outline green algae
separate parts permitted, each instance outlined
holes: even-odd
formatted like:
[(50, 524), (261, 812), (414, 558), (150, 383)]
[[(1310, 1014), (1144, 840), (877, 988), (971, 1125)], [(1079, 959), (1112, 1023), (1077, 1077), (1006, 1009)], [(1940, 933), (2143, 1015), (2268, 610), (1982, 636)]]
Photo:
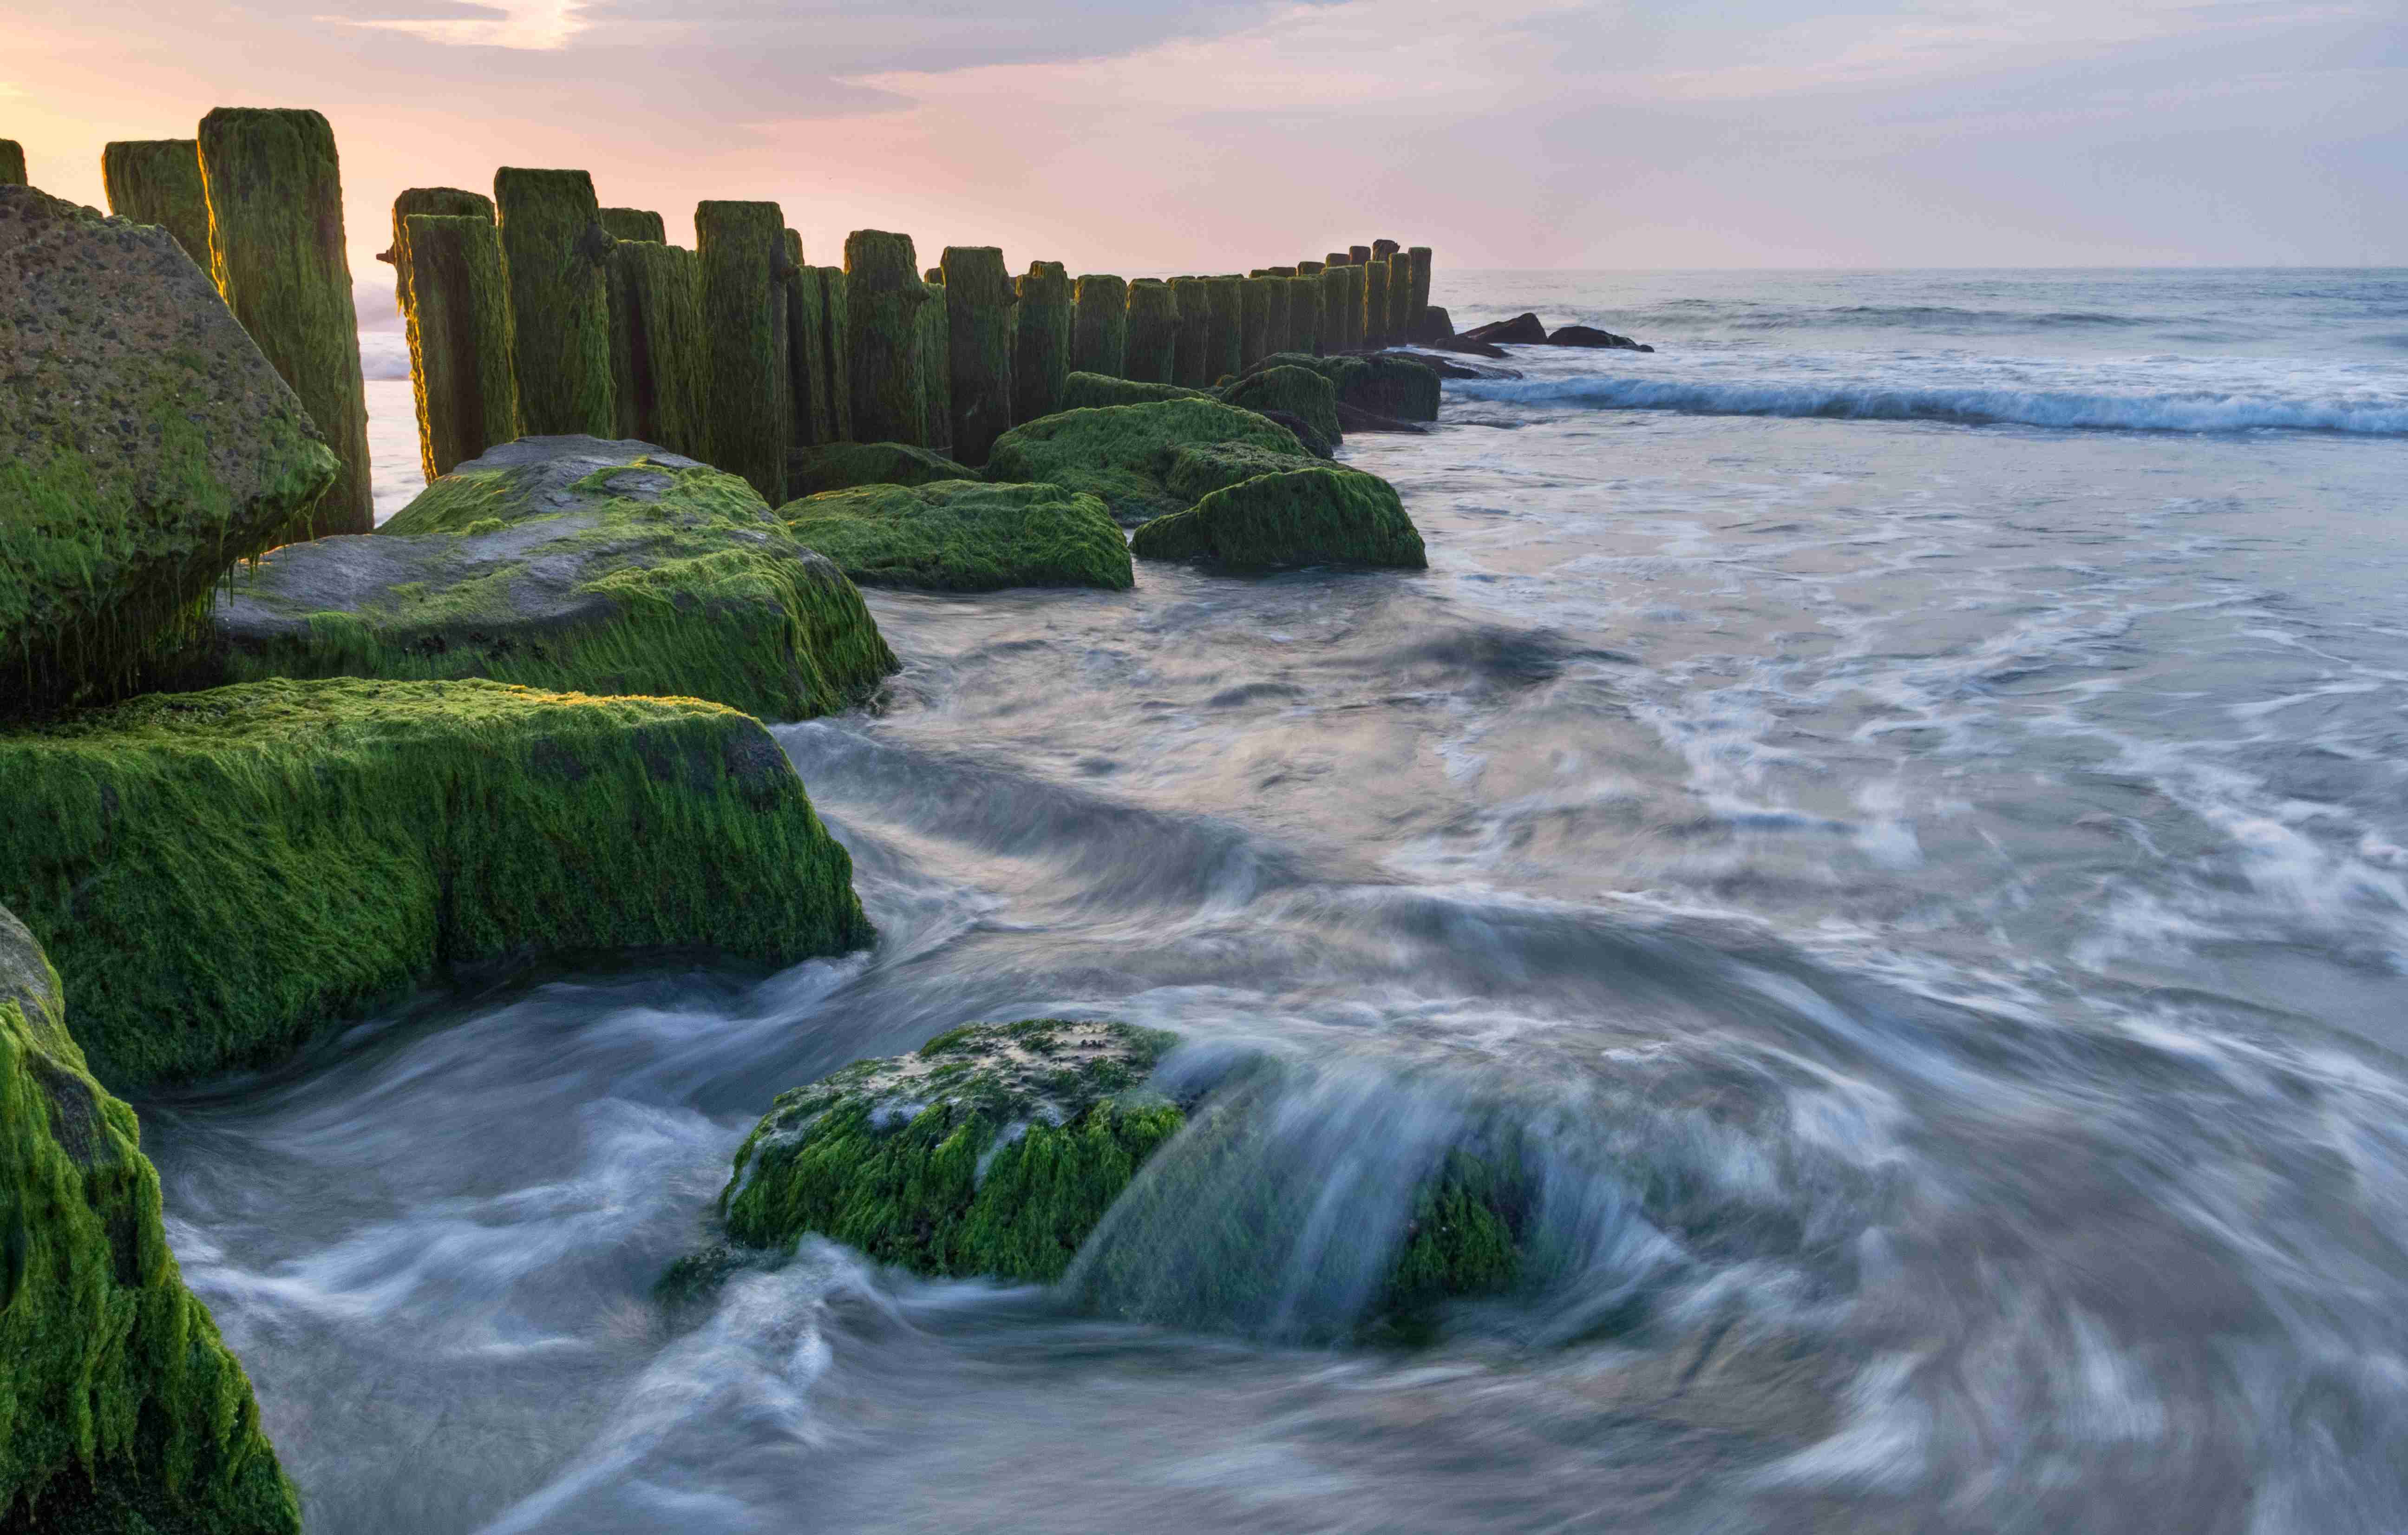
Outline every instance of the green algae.
[(1393, 488), (1376, 476), (1317, 465), (1283, 472), (1259, 475), (1205, 495), (1187, 509), (1146, 523), (1132, 535), (1131, 550), (1139, 558), (1201, 561), (1235, 571), (1265, 571), (1330, 563), (1418, 569), (1427, 566), (1423, 542)]
[(1251, 366), (1267, 353), (1270, 306), (1276, 280), (1267, 276), (1254, 276), (1240, 280), (1240, 354), (1237, 371)]
[(230, 310), (294, 393), (340, 462), (339, 474), (310, 514), (310, 535), (368, 531), (374, 520), (365, 390), (343, 222), (341, 191), (334, 135), (323, 115), (309, 110), (219, 108), (201, 120), (196, 151), (210, 208), (211, 274)]
[[(836, 442), (836, 405), (826, 334), (826, 304), (821, 269), (802, 264), (800, 237), (789, 230), (789, 254), (795, 268), (787, 277), (788, 297), (790, 397), (794, 413), (793, 443), (798, 449)], [(787, 494), (795, 494), (790, 480)]]
[(1075, 280), (1073, 337), (1070, 369), (1114, 378), (1125, 376), (1126, 368), (1128, 283), (1115, 275), (1085, 275)]
[(925, 410), (925, 442), (933, 450), (950, 454), (953, 443), (950, 372), (949, 308), (943, 284), (933, 280), (924, 283), (929, 301), (919, 311), (917, 333)]
[(407, 324), (422, 445), (422, 469), (430, 481), (518, 435), (518, 399), (512, 367), (513, 333), (509, 287), (495, 228), (489, 217), (413, 214), (405, 219), (406, 242), (395, 246), (410, 274), (412, 297)]
[(1199, 390), (1211, 388), (1218, 376), (1211, 370), (1212, 351), (1210, 293), (1205, 279), (1173, 278), (1168, 285), (1175, 303), (1178, 340), (1174, 358), (1176, 384)]
[(981, 479), (980, 471), (930, 449), (897, 443), (837, 443), (797, 452), (790, 460), (788, 481), (791, 498), (796, 498), (864, 485), (919, 485), (939, 481)]
[(845, 245), (849, 320), (849, 367), (852, 399), (853, 438), (928, 446), (924, 353), (920, 344), (920, 311), (931, 301), (910, 236), (865, 229), (849, 234)]
[(1013, 364), (1013, 422), (1015, 426), (1054, 414), (1062, 409), (1062, 394), (1068, 372), (1072, 338), (1073, 290), (1065, 268), (1061, 263), (1034, 262), (1017, 282), (1016, 327)]
[(396, 309), (406, 320), (411, 310), (412, 294), (407, 253), (408, 247), (407, 219), (414, 215), (482, 218), (490, 224), (494, 220), (492, 200), (479, 194), (456, 188), (408, 188), (396, 196), (393, 209), (393, 245), (377, 258), (394, 265)]
[(1123, 522), (1142, 521), (1183, 509), (1189, 502), (1166, 487), (1160, 473), (1176, 449), (1229, 442), (1301, 455), (1305, 450), (1294, 434), (1254, 413), (1199, 398), (1070, 410), (1017, 427), (998, 440), (987, 468), (989, 480), (1004, 482), (1048, 482), (1095, 495)]
[(1225, 404), (1257, 411), (1281, 410), (1297, 416), (1326, 442), (1334, 445), (1342, 438), (1337, 412), (1338, 394), (1331, 382), (1311, 367), (1291, 365), (1267, 366), (1220, 391), (1220, 397)]
[(823, 307), (822, 334), (827, 355), (830, 411), (834, 429), (831, 440), (847, 441), (855, 439), (851, 377), (851, 329), (849, 282), (841, 266), (822, 266), (814, 268), (819, 274)]
[(1355, 268), (1363, 275), (1360, 345), (1369, 348), (1383, 347), (1390, 344), (1388, 288), (1389, 265), (1383, 260)]
[(1150, 383), (1074, 371), (1067, 378), (1061, 408), (1066, 410), (1146, 403), (1180, 398), (1214, 399), (1212, 393), (1168, 383)]
[(102, 167), (105, 190), (112, 214), (166, 228), (194, 264), (206, 269), (209, 263), (208, 198), (199, 168), (197, 141), (193, 138), (144, 141), (114, 141), (103, 146)]
[(605, 232), (616, 240), (667, 244), (666, 225), (663, 215), (656, 211), (626, 208), (600, 208), (596, 216)]
[(1123, 378), (1133, 381), (1168, 384), (1175, 381), (1178, 341), (1178, 310), (1169, 286), (1158, 280), (1140, 279), (1129, 285), (1125, 314)]
[(504, 167), (494, 175), (494, 204), (510, 291), (514, 342), (514, 375), (519, 395), (522, 430), (528, 435), (611, 435), (616, 416), (610, 361), (610, 318), (605, 264), (610, 239), (603, 230), (590, 176), (581, 170)]
[(1300, 272), (1288, 280), (1288, 329), (1284, 345), (1276, 351), (1295, 351), (1309, 355), (1317, 354), (1322, 347), (1324, 296), (1320, 274)]
[(1143, 1163), (1184, 1123), (1179, 1107), (1141, 1087), (1173, 1037), (1124, 1025), (1032, 1020), (956, 1029), (897, 1060), (860, 1062), (813, 1085), (783, 1094), (736, 1155), (735, 1172), (718, 1206), (730, 1240), (748, 1248), (779, 1249), (813, 1231), (854, 1247), (875, 1259), (926, 1274), (1054, 1282)]
[(685, 455), (702, 458), (710, 447), (709, 407), (712, 353), (705, 315), (700, 261), (694, 251), (658, 242), (622, 239), (609, 255), (613, 297), (614, 392), (624, 436)]
[(1051, 484), (996, 484), (953, 479), (910, 486), (875, 485), (817, 494), (778, 509), (799, 542), (825, 555), (857, 583), (976, 593), (1015, 587), (1086, 586), (1123, 591), (1134, 583), (1126, 542), (1100, 499)]
[(26, 163), (21, 142), (11, 139), (0, 139), (0, 185), (30, 185)]
[(1430, 301), (1433, 253), (1431, 248), (1416, 246), (1409, 249), (1410, 286), (1407, 308), (1411, 330), (1404, 339), (1415, 341), (1429, 338), (1426, 334)]
[(76, 1003), (76, 1033), (103, 1080), (122, 1084), (187, 1078), (279, 1059), (324, 1022), (355, 1015), (442, 973), (594, 953), (700, 948), (770, 966), (859, 948), (872, 937), (851, 886), (850, 859), (821, 825), (790, 763), (756, 720), (703, 701), (557, 695), (486, 681), (407, 682), (341, 680), (271, 681), (136, 700), (50, 726), (0, 735), (0, 777), (33, 812), (0, 823), (0, 896), (48, 947)]
[(1242, 354), (1244, 337), (1244, 279), (1223, 276), (1206, 279), (1204, 285), (1209, 316), (1204, 362), (1209, 382), (1215, 384), (1240, 372), (1244, 365)]
[(187, 1291), (163, 1229), (159, 1177), (141, 1149), (135, 1112), (96, 1083), (68, 1028), (56, 974), (26, 929), (0, 908), (0, 1528), (13, 1531), (107, 1531), (146, 1535), (296, 1535), (302, 1526), (297, 1499), (262, 1430), (253, 1390), (205, 1307)]
[(967, 464), (984, 464), (995, 439), (1012, 425), (1012, 371), (1017, 323), (1015, 288), (999, 248), (953, 246), (945, 248), (941, 260), (947, 312), (947, 364), (953, 456)]
[(1436, 421), (1441, 397), (1441, 383), (1436, 371), (1410, 356), (1395, 355), (1316, 357), (1290, 352), (1265, 359), (1263, 367), (1296, 366), (1309, 369), (1332, 382), (1340, 403), (1405, 421)]
[(764, 498), (772, 503), (784, 498), (783, 474), (791, 429), (783, 214), (776, 203), (752, 201), (702, 201), (695, 211), (705, 334), (709, 339), (708, 416), (711, 463), (748, 481)]

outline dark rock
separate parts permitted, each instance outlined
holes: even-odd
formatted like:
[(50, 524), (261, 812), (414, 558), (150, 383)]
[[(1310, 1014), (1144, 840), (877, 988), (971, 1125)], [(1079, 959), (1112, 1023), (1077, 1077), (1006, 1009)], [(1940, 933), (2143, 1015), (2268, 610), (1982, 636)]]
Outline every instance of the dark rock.
[(1427, 565), (1423, 541), (1392, 486), (1375, 476), (1332, 466), (1257, 475), (1204, 495), (1189, 509), (1151, 522), (1135, 531), (1131, 551), (1141, 558), (1199, 561), (1240, 571), (1264, 571), (1327, 564), (1346, 564), (1419, 569)]
[(1309, 455), (1326, 460), (1334, 459), (1336, 443), (1323, 438), (1302, 418), (1287, 411), (1275, 409), (1256, 409), (1255, 413), (1295, 434)]
[(1512, 319), (1484, 324), (1461, 333), (1463, 338), (1488, 342), (1496, 345), (1543, 344), (1549, 337), (1545, 326), (1534, 313), (1526, 312)]
[(1500, 347), (1490, 342), (1458, 336), (1427, 339), (1418, 344), (1427, 350), (1502, 359), (1510, 355)]
[(1426, 434), (1427, 428), (1423, 425), (1353, 406), (1341, 400), (1337, 409), (1342, 430), (1347, 433), (1382, 433)]
[(1319, 439), (1334, 443), (1342, 435), (1336, 412), (1338, 392), (1331, 380), (1311, 367), (1289, 364), (1256, 367), (1221, 393), (1223, 403), (1261, 412), (1275, 410), (1303, 418)]
[(1560, 327), (1544, 337), (1545, 344), (1559, 346), (1598, 349), (1616, 349), (1653, 352), (1652, 346), (1642, 345), (1627, 337), (1584, 325), (1575, 324)]
[(800, 449), (789, 455), (787, 476), (789, 499), (858, 486), (877, 484), (917, 485), (941, 481), (973, 481), (981, 478), (980, 473), (929, 448), (889, 442), (840, 442)]
[[(1448, 310), (1442, 307), (1424, 306), (1412, 327), (1408, 339), (1418, 344), (1452, 337), (1455, 332)], [(1426, 272), (1417, 274), (1417, 280), (1426, 283)]]

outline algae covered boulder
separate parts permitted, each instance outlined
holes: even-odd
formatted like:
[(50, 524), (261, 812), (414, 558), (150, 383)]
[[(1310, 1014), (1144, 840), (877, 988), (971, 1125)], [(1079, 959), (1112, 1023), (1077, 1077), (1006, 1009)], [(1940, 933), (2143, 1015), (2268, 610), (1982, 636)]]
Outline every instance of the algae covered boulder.
[(147, 664), (202, 628), (213, 588), (230, 565), (295, 536), (340, 466), (294, 395), (228, 310), (213, 285), (165, 229), (108, 218), (24, 187), (0, 186), (0, 715), (35, 712), (121, 693), (136, 683)]
[(277, 1060), (322, 1024), (354, 1015), (443, 974), (594, 954), (700, 950), (771, 966), (860, 948), (872, 935), (852, 889), (850, 858), (821, 825), (790, 762), (757, 720), (694, 698), (592, 697), (480, 681), (407, 682), (346, 680), (264, 682), (142, 699), (0, 736), (0, 774), (21, 812), (0, 821), (0, 896), (47, 946), (74, 1000), (76, 1035), (101, 1078), (118, 1085), (192, 1077)]
[(780, 509), (798, 541), (830, 558), (847, 576), (863, 584), (968, 592), (1030, 586), (1087, 586), (1124, 591), (1134, 583), (1126, 542), (1100, 499), (1052, 484), (996, 484), (955, 480), (913, 486), (872, 485), (809, 496)]
[(1188, 509), (1147, 523), (1132, 535), (1132, 552), (1140, 558), (1199, 561), (1235, 571), (1265, 571), (1333, 563), (1418, 569), (1427, 566), (1423, 542), (1392, 486), (1374, 476), (1342, 468), (1318, 466), (1254, 476), (1205, 495)]
[(1210, 392), (1168, 383), (1133, 380), (1082, 371), (1073, 371), (1067, 378), (1060, 409), (1066, 410), (1156, 402), (1174, 399), (1213, 399)]
[(1299, 367), (1317, 373), (1334, 387), (1338, 404), (1408, 423), (1436, 421), (1440, 399), (1440, 375), (1431, 362), (1394, 353), (1367, 356), (1312, 356), (1288, 351), (1265, 358), (1253, 373), (1282, 367)]
[(1295, 435), (1256, 414), (1207, 399), (1176, 399), (1160, 402), (1065, 411), (1015, 428), (997, 441), (987, 469), (991, 480), (1007, 482), (1045, 481), (1095, 495), (1123, 522), (1142, 521), (1185, 509), (1189, 502), (1166, 487), (1160, 475), (1174, 449), (1222, 443), (1248, 445), (1280, 452), (1301, 454), (1305, 450)]
[(919, 485), (939, 481), (980, 479), (980, 473), (929, 448), (893, 442), (833, 443), (798, 451), (790, 457), (787, 477), (791, 497), (796, 498), (863, 485)]
[(9, 1530), (147, 1532), (173, 1535), (298, 1535), (298, 1502), (262, 1431), (252, 1388), (203, 1305), (187, 1291), (163, 1230), (158, 1174), (141, 1152), (135, 1112), (99, 1086), (69, 1032), (57, 977), (26, 927), (0, 907), (0, 1519)]
[(573, 438), (520, 439), (443, 476), (376, 533), (279, 549), (236, 577), (213, 621), (211, 643), (192, 657), (180, 681), (186, 687), (279, 677), (486, 678), (566, 691), (701, 697), (774, 720), (808, 718), (860, 703), (896, 665), (853, 586), (827, 561), (798, 545), (745, 481), (645, 444)]
[(749, 1249), (784, 1249), (807, 1232), (827, 1236), (878, 1259), (924, 1274), (1055, 1281), (1140, 1165), (1183, 1125), (1182, 1109), (1143, 1085), (1174, 1037), (1111, 1022), (1031, 1021), (955, 1028), (908, 1055), (856, 1063), (818, 1083), (782, 1095), (740, 1148), (719, 1208), (730, 1241)]
[(1283, 411), (1302, 419), (1324, 442), (1334, 445), (1341, 439), (1335, 385), (1310, 366), (1271, 366), (1248, 375), (1220, 392), (1223, 403), (1257, 411)]

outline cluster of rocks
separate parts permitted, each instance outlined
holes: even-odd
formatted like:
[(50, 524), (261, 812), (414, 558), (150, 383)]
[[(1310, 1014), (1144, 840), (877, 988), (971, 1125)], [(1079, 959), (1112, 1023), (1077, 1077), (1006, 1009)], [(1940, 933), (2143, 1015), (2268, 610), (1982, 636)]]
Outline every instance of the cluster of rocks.
[(1512, 318), (1485, 323), (1457, 334), (1426, 336), (1419, 344), (1437, 349), (1500, 358), (1510, 355), (1503, 349), (1509, 345), (1538, 345), (1652, 352), (1656, 349), (1627, 337), (1583, 324), (1569, 324), (1550, 330), (1535, 313), (1526, 311)]

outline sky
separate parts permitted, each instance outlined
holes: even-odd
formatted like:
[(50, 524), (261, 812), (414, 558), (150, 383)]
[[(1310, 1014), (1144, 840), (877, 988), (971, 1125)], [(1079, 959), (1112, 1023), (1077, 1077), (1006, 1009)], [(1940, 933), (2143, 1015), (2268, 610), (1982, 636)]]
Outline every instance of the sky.
[(104, 208), (97, 161), (108, 139), (187, 136), (213, 105), (316, 107), (337, 130), (355, 277), (378, 284), (394, 194), (414, 184), (489, 189), (496, 165), (588, 168), (604, 204), (661, 209), (682, 244), (698, 198), (776, 199), (816, 264), (838, 264), (850, 228), (907, 231), (932, 265), (945, 244), (1000, 245), (1014, 268), (1043, 258), (1083, 271), (1226, 270), (1287, 263), (1380, 237), (1432, 246), (1441, 265), (1545, 268), (2269, 265), (2408, 265), (2408, 8), (2401, 0), (2000, 0), (1817, 7), (1786, 0), (904, 0), (874, 8), (823, 0), (251, 0), (250, 4), (0, 0), (0, 136), (22, 141), (36, 185)]

